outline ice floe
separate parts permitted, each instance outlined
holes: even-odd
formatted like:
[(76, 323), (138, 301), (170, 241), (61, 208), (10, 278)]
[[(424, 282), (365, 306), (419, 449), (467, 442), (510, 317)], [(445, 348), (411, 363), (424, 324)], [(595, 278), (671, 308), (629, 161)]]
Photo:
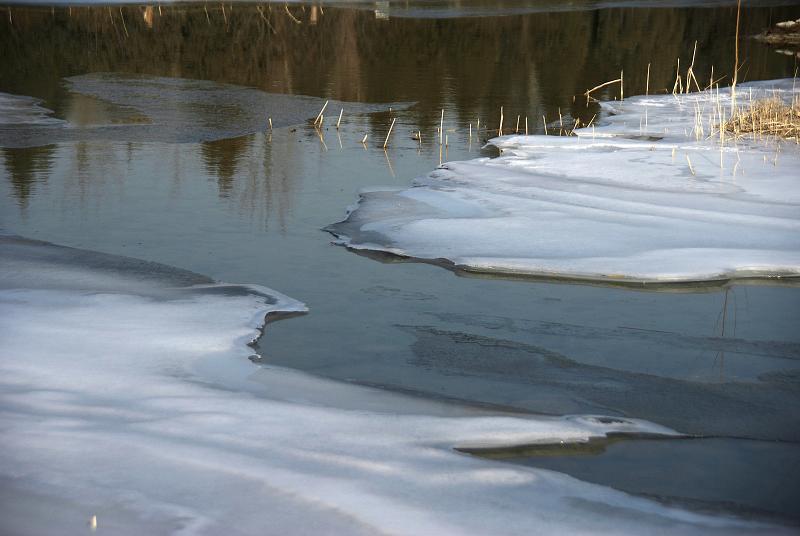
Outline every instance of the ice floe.
[(580, 441), (614, 432), (671, 434), (670, 430), (643, 421), (580, 416), (553, 418), (490, 414), (486, 411), (448, 415), (425, 411), (425, 402), (357, 386), (349, 386), (271, 367), (272, 382), (260, 386), (251, 381), (248, 342), (258, 336), (266, 314), (305, 310), (301, 303), (265, 288), (212, 283), (202, 276), (158, 265), (11, 237), (0, 237), (0, 307), (0, 516), (6, 529), (19, 534), (80, 532), (95, 515), (98, 529), (124, 534), (271, 534), (304, 533), (392, 534), (673, 533), (785, 532), (789, 529), (753, 521), (691, 513), (551, 472), (474, 458), (454, 451), (453, 447), (471, 448), (559, 441)]
[[(541, 136), (503, 136), (490, 141), (503, 151), (500, 157), (447, 163), (404, 190), (372, 190), (364, 193), (345, 221), (326, 228), (350, 248), (376, 250), (427, 260), (446, 260), (466, 270), (601, 280), (645, 282), (682, 282), (800, 275), (800, 147), (792, 140), (722, 138), (714, 129), (730, 110), (729, 90), (677, 95), (642, 96), (603, 105), (602, 125), (578, 130), (575, 137)], [(738, 104), (746, 106), (751, 98), (773, 97), (789, 99), (800, 92), (792, 79), (739, 85)]]
[[(269, 93), (253, 88), (202, 80), (113, 73), (95, 73), (65, 78), (65, 84), (71, 93), (64, 106), (64, 119), (54, 119), (52, 111), (41, 107), (35, 98), (0, 93), (0, 147), (29, 147), (67, 141), (100, 140), (139, 141), (177, 143), (208, 141), (230, 138), (268, 130), (268, 118), (272, 118), (272, 127), (277, 128), (300, 124), (317, 115), (326, 101), (317, 97)], [(330, 101), (327, 108), (332, 115), (345, 107), (349, 113), (368, 113), (385, 110), (389, 105), (398, 108), (407, 105), (402, 103), (381, 104), (348, 103)]]
[(50, 110), (41, 106), (39, 100), (31, 97), (15, 95), (0, 92), (0, 126), (43, 125), (48, 126), (57, 125), (61, 125), (65, 122), (56, 118), (52, 117), (53, 112)]

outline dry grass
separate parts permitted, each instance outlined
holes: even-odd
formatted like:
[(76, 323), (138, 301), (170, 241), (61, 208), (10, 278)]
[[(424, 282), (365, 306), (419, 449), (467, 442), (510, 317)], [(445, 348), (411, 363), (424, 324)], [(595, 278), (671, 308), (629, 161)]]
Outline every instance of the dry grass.
[(737, 110), (733, 116), (724, 123), (725, 130), (736, 135), (773, 136), (796, 140), (800, 139), (800, 101), (795, 98), (790, 105), (777, 98), (769, 98), (754, 101), (748, 106)]

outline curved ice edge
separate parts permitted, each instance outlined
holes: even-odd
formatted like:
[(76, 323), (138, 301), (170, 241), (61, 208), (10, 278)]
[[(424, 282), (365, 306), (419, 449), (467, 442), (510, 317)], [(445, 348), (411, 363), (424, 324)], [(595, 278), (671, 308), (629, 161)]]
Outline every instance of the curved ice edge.
[(788, 268), (782, 271), (770, 271), (755, 269), (739, 269), (721, 273), (695, 274), (688, 276), (639, 277), (621, 274), (579, 273), (527, 270), (498, 265), (482, 265), (462, 263), (443, 257), (425, 257), (415, 256), (400, 248), (387, 247), (380, 244), (369, 242), (354, 244), (349, 236), (336, 230), (333, 226), (347, 222), (354, 209), (349, 211), (346, 218), (322, 229), (335, 237), (331, 243), (356, 252), (372, 252), (386, 254), (403, 261), (426, 263), (442, 267), (457, 273), (504, 276), (511, 278), (551, 281), (593, 283), (618, 286), (639, 286), (665, 287), (703, 285), (722, 285), (730, 282), (747, 283), (781, 283), (800, 284), (800, 268)]
[(309, 312), (309, 308), (302, 302), (265, 286), (253, 284), (234, 284), (221, 282), (207, 285), (194, 285), (188, 289), (207, 290), (226, 289), (244, 290), (251, 295), (257, 296), (263, 299), (263, 306), (253, 314), (248, 326), (253, 332), (249, 335), (245, 335), (234, 342), (238, 346), (246, 346), (252, 351), (254, 346), (265, 334), (266, 327), (271, 321), (287, 315), (300, 314), (305, 314)]

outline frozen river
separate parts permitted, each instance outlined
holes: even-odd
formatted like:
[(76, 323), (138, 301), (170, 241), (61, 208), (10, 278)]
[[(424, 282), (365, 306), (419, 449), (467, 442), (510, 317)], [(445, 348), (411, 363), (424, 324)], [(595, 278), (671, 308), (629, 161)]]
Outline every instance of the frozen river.
[[(88, 291), (73, 284), (43, 296), (44, 276), (18, 268), (4, 270), (5, 288), (28, 288), (23, 312), (19, 297), (3, 294), (3, 368), (30, 383), (4, 388), (2, 501), (17, 512), (39, 503), (61, 524), (103, 505), (108, 518), (168, 533), (181, 526), (212, 533), (237, 518), (245, 535), (260, 526), (259, 499), (274, 501), (275, 533), (291, 528), (292, 512), (313, 511), (306, 529), (401, 532), (400, 512), (420, 521), (407, 532), (526, 531), (547, 508), (587, 524), (547, 525), (554, 529), (639, 532), (657, 527), (702, 531), (761, 530), (759, 523), (797, 524), (800, 393), (800, 288), (792, 283), (727, 283), (641, 288), (469, 275), (393, 257), (358, 254), (333, 244), (323, 228), (344, 218), (364, 188), (404, 190), (442, 163), (495, 155), (480, 148), (497, 123), (503, 105), (507, 124), (527, 115), (531, 133), (543, 134), (542, 114), (549, 124), (590, 119), (601, 110), (573, 97), (625, 70), (626, 94), (644, 93), (648, 62), (651, 92), (673, 86), (676, 57), (686, 64), (698, 39), (697, 73), (726, 75), (732, 50), (731, 8), (611, 9), (529, 13), (512, 17), (422, 18), (369, 9), (227, 5), (155, 8), (12, 8), (0, 34), (0, 92), (9, 95), (0, 101), (0, 227), (4, 233), (191, 270), (149, 267), (179, 288), (222, 281), (267, 287), (263, 294), (194, 292), (188, 299), (117, 280), (149, 269), (125, 261), (99, 291), (122, 294), (118, 301), (92, 304), (70, 294)], [(184, 359), (153, 358), (127, 367), (136, 348), (116, 348), (110, 371), (85, 363), (72, 369), (57, 359), (88, 352), (48, 333), (56, 323), (77, 330), (82, 313), (93, 328), (114, 331), (113, 315), (130, 314), (131, 323), (160, 314), (152, 296), (168, 302), (202, 301), (230, 325), (199, 317), (167, 337), (203, 341), (203, 358), (187, 371)], [(513, 444), (603, 435), (618, 426), (563, 415), (603, 415), (705, 439), (615, 442), (587, 457), (568, 452), (547, 460), (541, 452), (491, 453), (515, 464), (474, 459), (451, 448)], [(794, 73), (793, 59), (743, 39), (748, 80), (786, 78)], [(275, 306), (271, 292), (304, 303), (310, 313), (269, 324), (254, 351), (242, 344), (256, 329), (251, 318)], [(193, 486), (218, 478), (225, 465), (224, 489), (253, 496), (253, 501), (227, 501), (216, 514), (207, 512), (213, 495), (175, 502)], [(99, 459), (100, 475), (82, 474), (82, 454), (90, 429), (102, 449), (132, 449), (122, 470), (113, 455)], [(745, 9), (745, 33), (755, 33), (772, 20), (799, 17), (796, 6)], [(23, 348), (25, 338), (49, 338), (35, 350), (39, 365), (21, 370), (9, 363), (11, 349)], [(148, 497), (147, 467), (163, 468), (185, 483)], [(32, 442), (66, 445), (47, 465), (48, 451), (25, 451)], [(423, 504), (442, 497), (441, 516), (418, 517)], [(442, 108), (448, 144), (441, 152), (436, 135)], [(452, 514), (467, 503), (484, 526)], [(105, 485), (131, 493), (103, 504)], [(503, 524), (500, 503), (517, 506), (511, 523)], [(323, 130), (310, 124), (327, 99)], [(195, 400), (193, 411), (158, 390)], [(128, 391), (142, 387), (140, 406), (132, 408)], [(441, 472), (418, 478), (435, 460), (442, 460)], [(91, 397), (117, 380), (122, 382), (102, 400)], [(80, 254), (76, 272), (98, 268)], [(74, 504), (53, 497), (68, 492), (75, 478)], [(3, 257), (17, 263), (21, 254), (6, 245)], [(562, 471), (597, 487), (529, 466)], [(385, 152), (381, 148), (393, 117), (397, 121)], [(227, 340), (235, 349), (214, 349), (211, 340)], [(705, 479), (690, 479), (694, 465), (703, 467)], [(40, 429), (27, 421), (31, 414), (46, 419)], [(491, 488), (502, 501), (481, 503)], [(255, 492), (263, 482), (276, 487), (263, 496)], [(526, 518), (519, 512), (549, 497)], [(192, 441), (193, 433), (210, 439), (204, 446)], [(362, 432), (365, 445), (344, 436)], [(449, 419), (476, 419), (462, 427)], [(195, 459), (203, 469), (176, 461)], [(106, 344), (95, 337), (92, 353)], [(613, 100), (616, 88), (598, 96)]]

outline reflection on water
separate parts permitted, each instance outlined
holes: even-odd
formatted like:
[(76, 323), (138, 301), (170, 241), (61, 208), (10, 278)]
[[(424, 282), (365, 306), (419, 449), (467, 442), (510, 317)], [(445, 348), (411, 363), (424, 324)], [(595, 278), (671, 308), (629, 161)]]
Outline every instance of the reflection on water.
[[(504, 105), (507, 119), (530, 118), (530, 130), (542, 131), (543, 119), (579, 117), (588, 120), (598, 109), (572, 97), (624, 70), (627, 93), (643, 92), (649, 63), (651, 91), (672, 87), (676, 59), (682, 56), (687, 63), (696, 39), (699, 45), (695, 70), (702, 80), (710, 76), (712, 64), (717, 77), (724, 77), (730, 68), (735, 20), (730, 9), (622, 9), (526, 14), (508, 17), (378, 20), (370, 11), (310, 6), (217, 5), (141, 7), (10, 8), (13, 16), (0, 21), (0, 90), (39, 97), (61, 117), (80, 127), (96, 126), (92, 139), (176, 140), (235, 138), (201, 145), (202, 158), (217, 177), (220, 196), (230, 197), (235, 190), (252, 197), (238, 204), (264, 211), (273, 198), (258, 191), (285, 192), (299, 176), (298, 169), (283, 169), (287, 176), (253, 173), (252, 138), (236, 136), (267, 128), (266, 115), (274, 116), (275, 125), (296, 123), (280, 114), (291, 107), (295, 117), (314, 116), (320, 101), (288, 101), (249, 89), (361, 102), (417, 102), (409, 111), (399, 111), (392, 149), (414, 149), (428, 157), (432, 167), (439, 163), (435, 129), (444, 107), (450, 144), (443, 152), (442, 160), (472, 157), (497, 121), (499, 106)], [(745, 79), (790, 76), (794, 69), (793, 61), (749, 40), (741, 40)], [(345, 122), (373, 144), (385, 137), (391, 114), (351, 115), (360, 112), (345, 104)], [(755, 33), (776, 19), (795, 17), (797, 8), (745, 8), (742, 34)], [(216, 81), (244, 86), (238, 88), (160, 79), (78, 77), (64, 84), (63, 77), (109, 71)], [(51, 143), (56, 139), (86, 139), (85, 129), (63, 129), (57, 124), (30, 134), (36, 143)], [(31, 189), (23, 183), (43, 179), (41, 165), (36, 176), (19, 166), (6, 170), (21, 198)], [(87, 172), (86, 146), (80, 146), (72, 166), (83, 177), (98, 176)], [(324, 149), (343, 146), (341, 133), (316, 133)], [(391, 150), (383, 159), (390, 176), (396, 176), (396, 156)], [(19, 144), (28, 131), (17, 127), (5, 145)], [(6, 167), (26, 158), (24, 152), (4, 159)], [(422, 131), (422, 144), (413, 143), (408, 134)], [(468, 124), (475, 126), (476, 140), (468, 139)], [(338, 105), (331, 105), (329, 120), (337, 115)], [(258, 149), (269, 160), (269, 146)], [(485, 128), (478, 139), (477, 121)], [(138, 126), (119, 130), (118, 123)], [(237, 173), (246, 159), (248, 171)], [(169, 174), (180, 175), (174, 165)]]
[(7, 177), (12, 186), (12, 190), (21, 209), (26, 207), (29, 199), (37, 185), (46, 183), (53, 164), (53, 157), (55, 150), (55, 145), (17, 149), (7, 149), (0, 147), (0, 159), (3, 163)]
[[(251, 136), (240, 137), (200, 143), (200, 151), (206, 172), (211, 177), (216, 177), (219, 196), (228, 200), (241, 210), (261, 222), (266, 230), (274, 222), (282, 232), (286, 230), (287, 214), (291, 207), (293, 190), (300, 186), (303, 177), (293, 176), (303, 168), (290, 156), (296, 145), (293, 140), (280, 140), (273, 143), (268, 136)], [(282, 156), (278, 159), (273, 158), (273, 152), (277, 152)]]
[(239, 137), (201, 143), (201, 151), (204, 162), (210, 175), (216, 176), (220, 195), (226, 197), (230, 195), (233, 183), (240, 161), (244, 155), (252, 146), (252, 136), (243, 136)]
[[(300, 6), (291, 8), (291, 14), (278, 6), (208, 4), (204, 6), (170, 5), (151, 11), (137, 5), (111, 10), (104, 7), (77, 7), (69, 9), (13, 8), (13, 24), (4, 18), (0, 35), (0, 78), (5, 91), (42, 97), (59, 112), (62, 77), (89, 72), (121, 71), (232, 83), (273, 92), (319, 96), (362, 102), (419, 101), (416, 112), (421, 126), (432, 123), (443, 104), (450, 104), (468, 119), (494, 116), (501, 104), (540, 117), (530, 109), (542, 105), (550, 118), (559, 106), (573, 114), (571, 97), (626, 70), (626, 86), (631, 94), (644, 91), (647, 63), (652, 63), (650, 88), (672, 88), (676, 58), (690, 59), (694, 41), (699, 40), (695, 71), (706, 81), (714, 64), (717, 77), (730, 73), (735, 19), (730, 10), (686, 9), (625, 9), (442, 20), (404, 19), (385, 22), (364, 11), (328, 8), (321, 12)], [(792, 72), (791, 59), (783, 58), (750, 41), (742, 40), (742, 54), (746, 59), (744, 77), (752, 80)], [(797, 9), (744, 9), (742, 35), (758, 32), (776, 18), (790, 17)]]

